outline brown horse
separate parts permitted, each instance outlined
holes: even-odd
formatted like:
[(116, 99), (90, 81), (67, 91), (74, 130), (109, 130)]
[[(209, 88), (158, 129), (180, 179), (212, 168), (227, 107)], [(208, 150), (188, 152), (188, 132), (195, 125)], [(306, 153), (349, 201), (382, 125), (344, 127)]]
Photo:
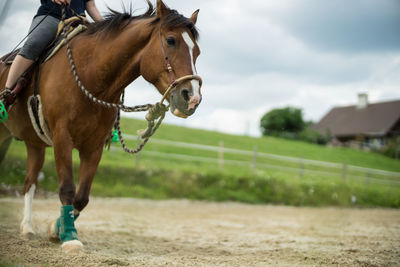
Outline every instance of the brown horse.
[[(149, 7), (146, 13), (138, 16), (112, 11), (103, 22), (90, 24), (87, 30), (70, 41), (71, 48), (77, 71), (83, 84), (96, 98), (113, 103), (118, 103), (123, 90), (140, 75), (155, 86), (162, 95), (173, 78), (196, 74), (195, 64), (200, 52), (197, 42), (198, 33), (195, 27), (198, 9), (189, 19), (168, 8), (161, 0), (157, 0), (156, 9), (147, 1)], [(64, 252), (82, 248), (82, 244), (78, 241), (73, 222), (88, 203), (91, 185), (102, 154), (104, 145), (116, 119), (117, 109), (104, 107), (91, 102), (79, 89), (71, 72), (65, 46), (52, 58), (41, 66), (38, 82), (42, 103), (43, 115), (48, 126), (53, 144), (59, 187), (59, 195), (62, 205), (60, 218), (50, 229), (51, 236), (62, 240)], [(16, 102), (9, 111), (9, 118), (0, 128), (0, 143), (11, 134), (25, 142), (27, 150), (27, 169), (24, 187), (25, 201), (24, 218), (21, 224), (21, 233), (25, 235), (34, 234), (31, 217), (32, 201), (37, 182), (38, 174), (43, 165), (46, 145), (36, 134), (29, 118), (27, 107), (27, 99), (34, 93), (32, 83), (19, 94)], [(168, 96), (172, 112), (177, 116), (186, 117), (192, 115), (201, 101), (200, 86), (199, 80), (191, 79), (178, 84)], [(78, 186), (76, 190), (73, 177), (72, 155), (73, 148), (79, 151), (80, 161)], [(6, 68), (0, 75), (0, 88), (4, 87), (8, 69)], [(62, 211), (66, 207), (72, 207), (72, 211)], [(172, 66), (169, 71), (166, 62)]]

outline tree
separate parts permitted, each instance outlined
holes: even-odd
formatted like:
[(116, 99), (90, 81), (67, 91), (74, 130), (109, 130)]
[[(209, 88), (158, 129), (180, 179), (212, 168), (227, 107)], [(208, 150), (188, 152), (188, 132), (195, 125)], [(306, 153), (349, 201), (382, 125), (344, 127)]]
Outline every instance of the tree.
[(270, 111), (263, 116), (260, 122), (260, 127), (263, 135), (281, 135), (287, 133), (291, 135), (295, 135), (302, 131), (305, 127), (306, 123), (304, 122), (303, 117), (302, 110), (297, 108), (291, 107), (287, 107), (281, 109), (277, 108)]

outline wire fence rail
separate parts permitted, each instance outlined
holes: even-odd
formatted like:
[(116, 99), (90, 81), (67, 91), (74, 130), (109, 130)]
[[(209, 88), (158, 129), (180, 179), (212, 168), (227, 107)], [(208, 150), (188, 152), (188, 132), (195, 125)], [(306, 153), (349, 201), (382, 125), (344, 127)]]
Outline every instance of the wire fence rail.
[[(222, 171), (226, 165), (234, 165), (247, 166), (253, 171), (260, 169), (267, 169), (295, 173), (301, 178), (308, 174), (320, 177), (334, 177), (343, 179), (344, 181), (351, 180), (356, 180), (367, 183), (383, 184), (396, 186), (400, 186), (400, 172), (395, 172), (350, 165), (346, 163), (338, 163), (321, 161), (259, 152), (255, 146), (253, 150), (246, 150), (229, 148), (225, 147), (222, 140), (218, 146), (214, 146), (201, 144), (196, 144), (176, 141), (164, 140), (153, 138), (151, 144), (199, 150), (215, 152), (215, 156), (211, 157), (190, 155), (181, 153), (175, 153), (155, 151), (144, 151), (140, 154), (156, 157), (188, 161), (210, 163), (217, 164)], [(235, 155), (246, 156), (247, 160), (228, 159), (228, 154)], [(137, 141), (137, 136), (125, 134), (124, 137), (126, 140)], [(140, 160), (138, 156), (135, 160)]]

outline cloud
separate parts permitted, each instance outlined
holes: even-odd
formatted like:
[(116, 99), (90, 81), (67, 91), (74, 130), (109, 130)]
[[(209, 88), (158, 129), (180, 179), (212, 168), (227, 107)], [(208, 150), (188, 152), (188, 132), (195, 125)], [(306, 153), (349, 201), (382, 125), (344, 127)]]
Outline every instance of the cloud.
[(27, 0), (23, 2), (21, 1), (11, 1), (6, 14), (4, 14), (8, 16), (2, 20), (2, 24), (0, 26), (0, 36), (1, 40), (0, 45), (0, 53), (3, 54), (12, 50), (28, 33), (28, 30), (33, 17), (37, 9), (37, 5), (36, 1), (32, 0)]
[(286, 9), (273, 17), (292, 34), (312, 47), (317, 49), (353, 53), (378, 52), (387, 51), (400, 51), (400, 2), (397, 0), (358, 0), (348, 1), (344, 0), (332, 1), (305, 0), (303, 1), (291, 1), (292, 8)]

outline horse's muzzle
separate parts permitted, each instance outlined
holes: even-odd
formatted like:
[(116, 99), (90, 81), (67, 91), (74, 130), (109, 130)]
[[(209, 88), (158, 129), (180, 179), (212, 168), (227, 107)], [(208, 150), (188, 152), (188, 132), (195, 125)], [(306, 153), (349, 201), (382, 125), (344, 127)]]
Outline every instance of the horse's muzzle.
[(192, 80), (191, 82), (187, 82), (179, 86), (172, 91), (170, 97), (171, 111), (174, 115), (179, 117), (186, 118), (194, 113), (201, 102), (202, 98), (200, 92), (200, 88), (198, 80)]

